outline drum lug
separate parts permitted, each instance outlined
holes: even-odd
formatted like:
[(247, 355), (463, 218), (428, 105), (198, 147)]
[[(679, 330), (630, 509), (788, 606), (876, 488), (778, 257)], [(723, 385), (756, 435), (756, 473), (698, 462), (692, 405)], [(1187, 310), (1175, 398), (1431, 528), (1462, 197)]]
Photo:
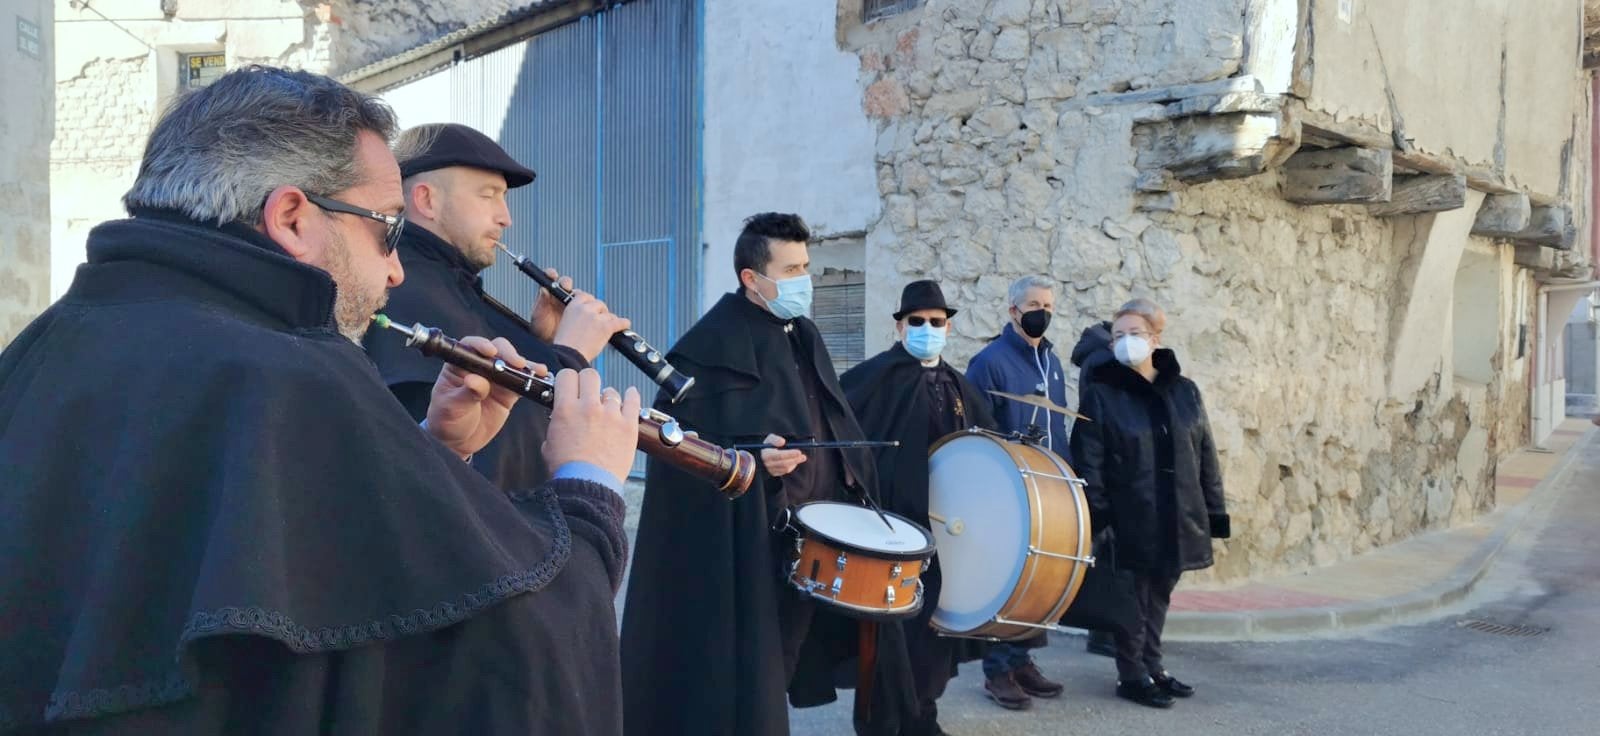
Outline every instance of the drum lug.
[(831, 587), (831, 594), (836, 598), (842, 591), (843, 580), (842, 577), (835, 577)]
[(836, 561), (836, 566), (838, 571), (845, 571), (847, 564), (847, 554), (841, 551)]
[(887, 604), (892, 606), (896, 600), (895, 588), (892, 584), (886, 588), (886, 593), (885, 600)]
[(902, 569), (901, 564), (897, 562), (892, 565), (889, 572), (889, 577), (892, 579), (901, 577)]

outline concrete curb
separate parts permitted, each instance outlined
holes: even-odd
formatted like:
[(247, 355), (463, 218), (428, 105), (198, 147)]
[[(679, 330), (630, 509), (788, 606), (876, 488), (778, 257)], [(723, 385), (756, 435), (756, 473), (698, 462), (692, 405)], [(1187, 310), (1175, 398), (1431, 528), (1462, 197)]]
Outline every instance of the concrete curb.
[(1509, 541), (1521, 530), (1529, 516), (1549, 503), (1551, 496), (1549, 489), (1564, 479), (1583, 449), (1593, 442), (1595, 434), (1591, 431), (1577, 440), (1547, 476), (1532, 489), (1525, 501), (1508, 511), (1474, 553), (1441, 581), (1412, 592), (1381, 599), (1328, 606), (1237, 612), (1174, 612), (1167, 618), (1164, 639), (1195, 641), (1224, 641), (1253, 640), (1327, 633), (1376, 626), (1386, 626), (1413, 620), (1461, 601), (1471, 592)]

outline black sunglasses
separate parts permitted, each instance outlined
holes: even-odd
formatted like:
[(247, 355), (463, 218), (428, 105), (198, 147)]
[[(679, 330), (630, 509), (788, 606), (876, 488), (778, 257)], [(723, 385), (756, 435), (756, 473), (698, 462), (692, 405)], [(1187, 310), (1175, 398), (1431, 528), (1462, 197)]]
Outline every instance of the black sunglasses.
[(946, 326), (949, 318), (939, 317), (925, 318), (921, 316), (913, 315), (905, 318), (908, 324), (913, 327), (921, 327), (925, 322), (936, 328), (942, 328)]
[(403, 230), (405, 220), (403, 215), (390, 215), (307, 192), (304, 194), (309, 201), (325, 211), (355, 215), (383, 223), (386, 228), (384, 243), (384, 257), (391, 255), (397, 249)]

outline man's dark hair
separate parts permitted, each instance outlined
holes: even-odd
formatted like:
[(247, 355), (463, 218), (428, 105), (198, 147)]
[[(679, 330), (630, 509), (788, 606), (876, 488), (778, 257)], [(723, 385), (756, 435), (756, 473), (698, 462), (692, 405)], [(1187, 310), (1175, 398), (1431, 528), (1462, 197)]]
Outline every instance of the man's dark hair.
[(734, 264), (736, 278), (746, 267), (761, 274), (772, 259), (771, 242), (797, 242), (808, 243), (812, 235), (800, 216), (793, 214), (767, 212), (748, 217), (735, 245)]

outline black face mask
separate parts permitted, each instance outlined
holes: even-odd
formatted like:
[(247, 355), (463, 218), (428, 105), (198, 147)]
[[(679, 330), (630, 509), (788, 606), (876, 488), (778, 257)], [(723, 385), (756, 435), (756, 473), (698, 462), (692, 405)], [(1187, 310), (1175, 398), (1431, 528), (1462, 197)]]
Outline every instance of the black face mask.
[(1039, 309), (1022, 313), (1020, 320), (1021, 329), (1028, 337), (1037, 339), (1043, 336), (1051, 320), (1052, 314), (1047, 310)]

